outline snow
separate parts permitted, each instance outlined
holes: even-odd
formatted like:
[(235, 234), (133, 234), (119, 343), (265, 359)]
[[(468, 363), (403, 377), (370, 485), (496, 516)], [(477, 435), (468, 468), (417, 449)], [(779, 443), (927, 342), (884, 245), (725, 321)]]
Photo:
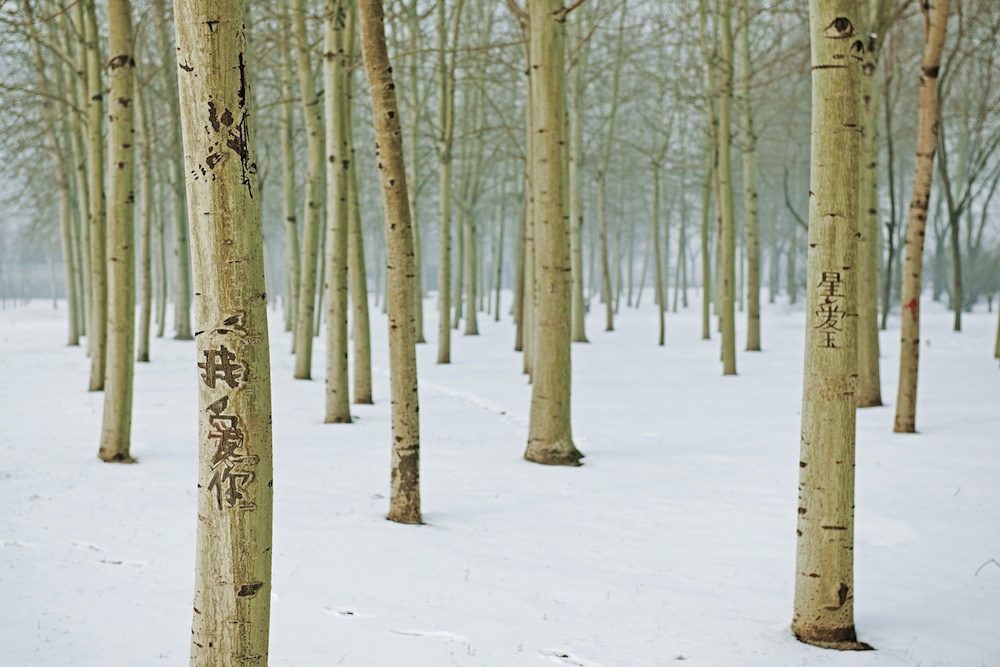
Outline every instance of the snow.
[[(270, 664), (421, 667), (578, 665), (583, 667), (738, 666), (1000, 665), (1000, 410), (1000, 371), (992, 358), (996, 314), (967, 314), (963, 334), (951, 333), (949, 314), (932, 302), (924, 308), (917, 435), (892, 434), (892, 407), (859, 411), (857, 449), (856, 622), (860, 639), (876, 646), (876, 652), (840, 653), (802, 645), (790, 634), (804, 314), (800, 307), (765, 306), (762, 353), (739, 353), (739, 377), (722, 377), (717, 341), (701, 341), (697, 307), (668, 317), (667, 347), (657, 348), (654, 309), (622, 310), (613, 333), (604, 332), (600, 307), (588, 319), (589, 344), (574, 344), (574, 436), (586, 459), (583, 468), (542, 467), (522, 460), (530, 395), (509, 323), (480, 316), (480, 337), (453, 336), (453, 365), (436, 366), (434, 301), (426, 302), (428, 345), (420, 346), (424, 527), (386, 522), (389, 475), (389, 415), (385, 319), (374, 314), (375, 406), (354, 406), (354, 425), (323, 424), (323, 380), (293, 381), (289, 339), (272, 311), (275, 463), (274, 567)], [(65, 347), (65, 312), (37, 303), (0, 314), (0, 664), (11, 667), (187, 665), (190, 632), (195, 533), (196, 373), (193, 343), (156, 338), (150, 363), (137, 366), (133, 446), (138, 465), (105, 465), (96, 458), (103, 396), (86, 392), (88, 362), (82, 349)], [(882, 334), (883, 399), (893, 403), (898, 360), (898, 328)], [(319, 338), (313, 374), (322, 379), (323, 337)]]

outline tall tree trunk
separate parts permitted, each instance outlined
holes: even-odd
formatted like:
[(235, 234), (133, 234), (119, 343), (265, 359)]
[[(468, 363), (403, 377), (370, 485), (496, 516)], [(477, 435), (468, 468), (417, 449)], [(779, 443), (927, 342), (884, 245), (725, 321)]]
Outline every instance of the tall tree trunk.
[[(362, 65), (356, 43), (357, 28), (356, 9), (352, 6), (352, 16), (344, 39), (350, 65), (347, 69), (345, 83), (346, 93), (345, 134), (350, 165), (348, 169), (348, 261), (350, 296), (353, 314), (351, 320), (354, 349), (354, 380), (353, 384), (354, 404), (373, 404), (370, 325), (365, 251), (359, 197), (358, 172), (354, 145), (353, 98), (353, 74), (355, 64)], [(420, 300), (420, 290), (416, 289), (413, 302)], [(414, 249), (416, 252), (417, 240), (414, 234)], [(416, 322), (416, 308), (413, 314)], [(416, 257), (413, 264), (417, 266)]]
[(882, 286), (883, 290), (881, 306), (880, 330), (886, 330), (888, 317), (893, 297), (893, 286), (895, 282), (896, 238), (896, 224), (897, 216), (894, 141), (892, 125), (892, 107), (889, 96), (891, 78), (891, 74), (887, 77), (883, 88), (885, 97), (884, 104), (884, 122), (886, 138), (886, 151), (887, 155), (886, 164), (886, 180), (889, 192), (890, 210), (889, 217), (885, 225), (887, 247), (885, 269)]
[(761, 351), (760, 324), (760, 266), (758, 200), (755, 159), (756, 137), (754, 132), (750, 98), (752, 87), (752, 76), (749, 44), (750, 14), (748, 0), (740, 0), (739, 8), (741, 29), (738, 34), (737, 47), (739, 53), (742, 94), (740, 111), (741, 119), (743, 178), (747, 268), (746, 281), (747, 307), (747, 351)]
[(166, 197), (162, 196), (164, 186), (161, 181), (159, 191), (156, 220), (154, 228), (156, 247), (155, 277), (156, 281), (156, 337), (162, 339), (165, 335), (167, 303), (168, 299), (168, 290), (167, 285), (168, 277), (165, 229), (166, 216), (164, 211)]
[(345, 130), (347, 109), (345, 31), (353, 16), (351, 0), (326, 0), (323, 72), (326, 133), (325, 138), (326, 160), (326, 199), (325, 286), (327, 321), (326, 405), (325, 423), (348, 423), (352, 421), (350, 411), (348, 357), (348, 196), (348, 173), (350, 158)]
[(307, 154), (307, 172), (304, 192), (303, 239), (303, 255), (294, 339), (295, 363), (293, 376), (297, 379), (311, 379), (313, 337), (317, 310), (317, 278), (320, 253), (324, 189), (324, 133), (320, 95), (317, 91), (311, 62), (304, 0), (292, 0), (293, 37), (296, 44), (297, 68), (306, 132)]
[(454, 3), (451, 51), (449, 55), (447, 12), (446, 0), (437, 0), (438, 68), (438, 122), (440, 134), (438, 138), (439, 184), (439, 264), (438, 279), (439, 333), (437, 363), (446, 364), (451, 363), (451, 337), (450, 333), (451, 319), (451, 197), (452, 175), (452, 147), (454, 129), (455, 50), (457, 43), (463, 0), (458, 0)]
[(711, 150), (706, 150), (706, 170), (702, 193), (701, 222), (701, 234), (700, 239), (701, 247), (702, 283), (702, 340), (710, 340), (711, 334), (712, 276), (710, 234), (711, 215), (710, 211), (712, 184), (714, 180), (714, 167)]
[(419, 410), (413, 304), (414, 283), (413, 241), (399, 116), (391, 68), (385, 44), (384, 21), (381, 0), (360, 0), (360, 21), (365, 65), (370, 87), (382, 192), (384, 204), (389, 273), (388, 301), (392, 418), (392, 482), (389, 519), (403, 523), (421, 523), (419, 479)]
[(582, 25), (579, 19), (570, 22), (574, 45), (578, 45), (578, 54), (576, 60), (570, 64), (569, 81), (569, 105), (567, 117), (568, 159), (568, 204), (569, 210), (573, 298), (572, 305), (573, 309), (572, 342), (589, 342), (586, 335), (586, 309), (584, 297), (583, 254), (583, 204), (581, 192), (583, 157), (583, 125), (581, 115), (581, 108), (584, 91), (583, 71), (586, 63), (586, 48), (582, 43)]
[(722, 353), (723, 375), (736, 375), (735, 326), (735, 222), (733, 202), (730, 115), (733, 78), (733, 63), (730, 4), (723, 1), (720, 18), (721, 26), (722, 63), (718, 105), (719, 113), (718, 149), (719, 153), (718, 181), (720, 190), (719, 207), (722, 223), (720, 276)]
[(418, 0), (411, 0), (406, 10), (410, 34), (410, 55), (408, 59), (408, 88), (410, 92), (410, 102), (407, 106), (409, 128), (407, 136), (409, 158), (408, 193), (414, 241), (414, 257), (416, 276), (415, 286), (416, 294), (414, 302), (417, 343), (425, 343), (423, 309), (424, 286), (423, 257), (419, 213), (418, 192), (420, 157), (418, 147), (420, 112), (420, 56), (419, 43), (420, 33)]
[(139, 241), (139, 269), (141, 277), (140, 311), (136, 358), (140, 362), (148, 362), (150, 358), (149, 354), (153, 297), (151, 244), (153, 213), (152, 153), (151, 136), (149, 128), (148, 97), (136, 83), (134, 97), (135, 119), (142, 151), (138, 163), (139, 199), (141, 205)]
[(864, 48), (861, 72), (861, 117), (863, 128), (861, 148), (862, 154), (859, 191), (858, 262), (858, 384), (857, 393), (858, 407), (882, 406), (879, 364), (879, 341), (877, 323), (877, 299), (878, 277), (877, 267), (879, 227), (876, 171), (878, 155), (876, 75), (877, 41), (883, 38), (875, 33), (876, 24), (871, 19), (876, 16), (875, 9), (870, 7), (866, 18), (862, 7), (860, 19), (867, 29), (868, 36), (863, 38)]
[(166, 112), (169, 119), (168, 134), (169, 145), (173, 148), (170, 159), (171, 183), (173, 189), (174, 273), (174, 283), (173, 290), (175, 339), (180, 340), (193, 340), (191, 317), (191, 300), (192, 296), (190, 244), (186, 214), (184, 160), (180, 150), (181, 141), (179, 112), (176, 105), (178, 99), (177, 76), (173, 59), (166, 55), (174, 53), (175, 40), (170, 37), (165, 0), (154, 0), (158, 19), (157, 46), (159, 52), (171, 65), (166, 68), (167, 106)]
[(301, 261), (297, 212), (297, 187), (295, 169), (293, 91), (294, 87), (291, 48), (290, 19), (287, 0), (280, 0), (279, 11), (279, 26), (281, 39), (280, 50), (280, 91), (284, 101), (281, 112), (282, 190), (285, 254), (284, 259), (285, 279), (285, 331), (293, 331), (296, 322), (301, 276)]
[(571, 285), (567, 216), (564, 210), (565, 110), (564, 30), (565, 12), (562, 0), (528, 0), (529, 50), (531, 57), (530, 83), (533, 103), (529, 108), (533, 141), (531, 167), (534, 199), (536, 272), (538, 284), (537, 321), (535, 325), (536, 353), (532, 369), (533, 383), (528, 443), (524, 458), (538, 463), (561, 465), (578, 465), (583, 456), (572, 443), (570, 415), (572, 294)]
[(131, 462), (130, 449), (135, 340), (135, 164), (134, 81), (135, 56), (130, 0), (108, 0), (109, 50), (108, 73), (110, 83), (108, 113), (108, 151), (110, 178), (108, 218), (108, 289), (107, 354), (104, 385), (104, 412), (99, 457), (106, 462)]
[(810, 0), (810, 41), (812, 49), (812, 125), (806, 342), (802, 414), (794, 615), (791, 629), (801, 641), (829, 649), (871, 649), (856, 640), (853, 606), (854, 481), (857, 347), (856, 314), (856, 232), (859, 213), (860, 119), (859, 89), (860, 65), (855, 56), (858, 20), (856, 0)]
[(104, 389), (106, 355), (107, 307), (106, 219), (104, 182), (103, 109), (104, 92), (101, 74), (101, 62), (99, 50), (99, 38), (94, 0), (87, 0), (84, 9), (84, 33), (86, 37), (87, 71), (88, 162), (89, 180), (88, 187), (91, 269), (91, 313), (88, 330), (91, 365), (89, 391), (100, 391)]
[(214, 178), (191, 178), (187, 182), (189, 212), (194, 261), (195, 309), (199, 379), (198, 528), (191, 667), (267, 665), (270, 605), (273, 488), (271, 406), (267, 320), (259, 193), (250, 116), (243, 1), (239, 0), (175, 0), (179, 77), (186, 173), (211, 173)]
[(651, 236), (653, 244), (653, 258), (655, 269), (655, 297), (657, 305), (659, 330), (658, 345), (665, 346), (665, 323), (666, 297), (664, 291), (660, 245), (659, 213), (660, 177), (659, 165), (654, 164), (652, 170), (652, 199)]
[(925, 22), (925, 42), (920, 78), (918, 129), (914, 184), (912, 190), (906, 234), (902, 292), (900, 373), (894, 424), (894, 432), (915, 433), (916, 400), (920, 337), (920, 323), (919, 316), (924, 239), (933, 172), (938, 116), (938, 76), (944, 44), (949, 10), (949, 0), (937, 0), (933, 8), (923, 7)]

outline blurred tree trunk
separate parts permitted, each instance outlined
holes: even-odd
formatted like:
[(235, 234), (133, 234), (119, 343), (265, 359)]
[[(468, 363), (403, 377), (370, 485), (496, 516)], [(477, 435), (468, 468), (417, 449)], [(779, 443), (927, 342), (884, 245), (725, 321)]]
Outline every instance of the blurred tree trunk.
[[(370, 326), (364, 240), (359, 199), (358, 172), (354, 145), (353, 96), (355, 65), (363, 66), (357, 46), (357, 9), (352, 7), (352, 17), (345, 35), (345, 46), (349, 60), (345, 76), (346, 103), (345, 118), (345, 135), (347, 143), (347, 153), (350, 163), (348, 170), (348, 261), (350, 296), (353, 314), (351, 320), (354, 349), (354, 374), (353, 391), (355, 404), (373, 404)], [(420, 299), (420, 290), (416, 289), (414, 297), (415, 302)], [(418, 242), (414, 236), (414, 253)], [(417, 266), (416, 256), (413, 263)]]
[(735, 222), (733, 200), (731, 145), (731, 105), (733, 85), (733, 45), (731, 23), (731, 5), (724, 0), (721, 5), (721, 50), (720, 83), (718, 93), (718, 176), (719, 194), (718, 206), (722, 223), (720, 242), (721, 255), (720, 270), (720, 295), (723, 374), (736, 375), (735, 326), (735, 272), (736, 266), (735, 243)]
[(749, 43), (749, 33), (751, 22), (748, 0), (739, 0), (740, 28), (737, 41), (737, 49), (739, 54), (741, 86), (743, 93), (740, 102), (740, 116), (742, 139), (742, 152), (747, 271), (746, 276), (747, 311), (747, 336), (746, 351), (761, 351), (760, 326), (760, 266), (758, 200), (756, 181), (755, 153), (757, 139), (754, 131), (751, 107), (752, 76)]
[(170, 179), (173, 190), (174, 251), (174, 316), (175, 338), (179, 340), (193, 340), (191, 320), (191, 259), (186, 210), (183, 157), (181, 153), (180, 117), (177, 105), (177, 78), (174, 42), (169, 33), (169, 25), (165, 0), (154, 0), (157, 22), (157, 50), (166, 61), (166, 106), (165, 113), (168, 120), (168, 141), (172, 151), (169, 159), (171, 174)]
[(439, 333), (437, 363), (446, 364), (451, 363), (451, 250), (452, 146), (454, 135), (454, 111), (455, 61), (460, 22), (464, 1), (456, 0), (453, 9), (450, 46), (446, 1), (437, 0), (438, 98), (438, 129), (439, 193), (439, 260), (438, 283)]
[(810, 39), (812, 54), (812, 124), (806, 341), (802, 415), (794, 613), (792, 629), (800, 641), (826, 648), (856, 650), (872, 648), (857, 641), (853, 605), (854, 485), (857, 347), (856, 233), (859, 214), (859, 178), (861, 159), (859, 82), (861, 70), (855, 44), (860, 40), (856, 0), (810, 0)]
[(104, 91), (102, 79), (95, 0), (85, 0), (83, 22), (86, 45), (87, 73), (87, 83), (86, 90), (88, 131), (87, 135), (89, 180), (88, 187), (91, 269), (91, 315), (89, 319), (88, 336), (91, 358), (90, 391), (100, 391), (104, 389), (106, 355), (107, 307), (106, 216), (104, 182), (103, 107)]
[(301, 277), (301, 260), (297, 212), (297, 186), (295, 169), (293, 92), (294, 88), (291, 49), (290, 19), (287, 0), (280, 0), (279, 9), (280, 51), (279, 68), (281, 96), (283, 100), (281, 117), (282, 179), (282, 194), (285, 254), (284, 259), (285, 274), (284, 315), (285, 331), (293, 331), (296, 323)]
[(863, 50), (861, 73), (862, 132), (858, 237), (858, 386), (857, 391), (858, 407), (874, 407), (882, 405), (879, 362), (880, 351), (877, 321), (878, 310), (878, 247), (879, 231), (877, 167), (879, 145), (877, 139), (878, 99), (876, 70), (881, 47), (884, 42), (883, 31), (888, 29), (889, 0), (871, 0), (859, 4)]
[(915, 433), (916, 396), (920, 340), (920, 322), (919, 317), (924, 238), (933, 172), (938, 120), (938, 76), (945, 39), (950, 0), (937, 0), (933, 9), (922, 6), (925, 22), (925, 38), (923, 59), (921, 64), (918, 121), (918, 136), (914, 182), (911, 197), (906, 234), (901, 309), (901, 351), (899, 383), (894, 424), (894, 432)]
[(385, 44), (384, 21), (381, 0), (360, 0), (359, 13), (365, 64), (371, 96), (379, 165), (379, 174), (384, 204), (389, 273), (388, 301), (392, 419), (392, 482), (389, 519), (401, 523), (421, 523), (419, 476), (419, 411), (413, 302), (415, 297), (414, 250), (399, 114), (391, 68)]
[(293, 24), (293, 39), (296, 44), (297, 68), (306, 132), (307, 154), (307, 173), (304, 191), (303, 240), (303, 258), (301, 264), (301, 277), (293, 346), (295, 354), (294, 379), (311, 379), (313, 337), (317, 311), (317, 288), (324, 193), (324, 133), (320, 93), (316, 89), (309, 46), (310, 42), (306, 22), (305, 0), (293, 0), (291, 11)]
[(325, 291), (327, 316), (326, 385), (326, 423), (351, 423), (348, 360), (348, 228), (348, 170), (351, 164), (346, 134), (347, 97), (346, 88), (346, 50), (345, 33), (353, 16), (352, 0), (326, 0), (323, 72), (323, 97), (325, 109), (326, 193)]
[(573, 298), (573, 317), (572, 342), (589, 342), (586, 335), (583, 264), (583, 204), (581, 190), (583, 159), (583, 137), (582, 108), (585, 86), (583, 73), (586, 66), (588, 49), (582, 42), (582, 23), (579, 16), (570, 19), (570, 30), (577, 57), (569, 63), (567, 128), (568, 150), (568, 204), (569, 210)]
[(141, 205), (139, 240), (139, 271), (141, 276), (140, 313), (139, 317), (138, 338), (136, 344), (136, 361), (147, 362), (151, 359), (149, 355), (153, 294), (151, 245), (153, 213), (152, 150), (152, 138), (149, 127), (148, 98), (147, 91), (143, 91), (137, 80), (134, 85), (134, 94), (135, 122), (138, 140), (142, 150), (138, 160), (139, 201)]

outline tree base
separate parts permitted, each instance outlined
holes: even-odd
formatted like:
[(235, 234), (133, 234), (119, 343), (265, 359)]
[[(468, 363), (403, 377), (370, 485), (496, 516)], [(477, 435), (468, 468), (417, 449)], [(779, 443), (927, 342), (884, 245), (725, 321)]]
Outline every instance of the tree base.
[(121, 452), (106, 452), (102, 450), (98, 455), (101, 460), (107, 463), (117, 463), (130, 464), (135, 463), (138, 461), (125, 453)]
[(523, 457), (529, 461), (545, 465), (557, 465), (578, 467), (582, 465), (581, 459), (585, 456), (570, 442), (562, 446), (534, 446), (530, 443)]
[(420, 512), (391, 512), (386, 516), (387, 520), (402, 524), (413, 525), (424, 525)]
[(876, 650), (871, 645), (857, 640), (855, 629), (853, 625), (846, 628), (808, 628), (800, 631), (793, 629), (796, 638), (801, 642), (821, 648), (843, 651), (859, 651)]
[(894, 423), (893, 431), (896, 433), (916, 433), (914, 420), (902, 420), (897, 418)]

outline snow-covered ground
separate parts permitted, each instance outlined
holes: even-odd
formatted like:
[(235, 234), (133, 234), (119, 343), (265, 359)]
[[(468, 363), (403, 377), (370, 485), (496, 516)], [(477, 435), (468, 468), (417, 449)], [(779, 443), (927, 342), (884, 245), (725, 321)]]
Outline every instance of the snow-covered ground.
[[(600, 308), (588, 319), (590, 345), (574, 345), (574, 433), (587, 465), (571, 469), (539, 466), (522, 460), (530, 395), (508, 325), (480, 317), (481, 337), (453, 337), (453, 365), (437, 366), (435, 341), (420, 347), (424, 527), (386, 522), (389, 474), (389, 430), (385, 319), (373, 317), (376, 406), (355, 406), (355, 425), (323, 424), (322, 338), (313, 381), (293, 381), (289, 336), (273, 325), (275, 506), (271, 666), (399, 667), (576, 665), (585, 667), (868, 665), (1000, 666), (1000, 371), (992, 356), (997, 314), (972, 313), (956, 335), (941, 305), (927, 303), (924, 314), (917, 435), (893, 435), (891, 406), (859, 413), (857, 466), (856, 621), (860, 639), (877, 647), (874, 653), (836, 653), (799, 644), (790, 633), (804, 315), (800, 307), (768, 306), (763, 315), (763, 353), (739, 353), (739, 377), (722, 377), (717, 340), (701, 342), (697, 308), (668, 317), (668, 346), (657, 348), (654, 308), (621, 312), (615, 333), (604, 333)], [(155, 339), (151, 362), (136, 370), (133, 466), (103, 464), (96, 458), (103, 397), (86, 392), (88, 362), (82, 350), (65, 347), (64, 313), (40, 303), (0, 313), (0, 666), (140, 667), (188, 664), (195, 537), (196, 373), (193, 343)], [(898, 328), (882, 336), (883, 395), (889, 405), (895, 400)], [(428, 301), (427, 334), (436, 330), (433, 302)]]

